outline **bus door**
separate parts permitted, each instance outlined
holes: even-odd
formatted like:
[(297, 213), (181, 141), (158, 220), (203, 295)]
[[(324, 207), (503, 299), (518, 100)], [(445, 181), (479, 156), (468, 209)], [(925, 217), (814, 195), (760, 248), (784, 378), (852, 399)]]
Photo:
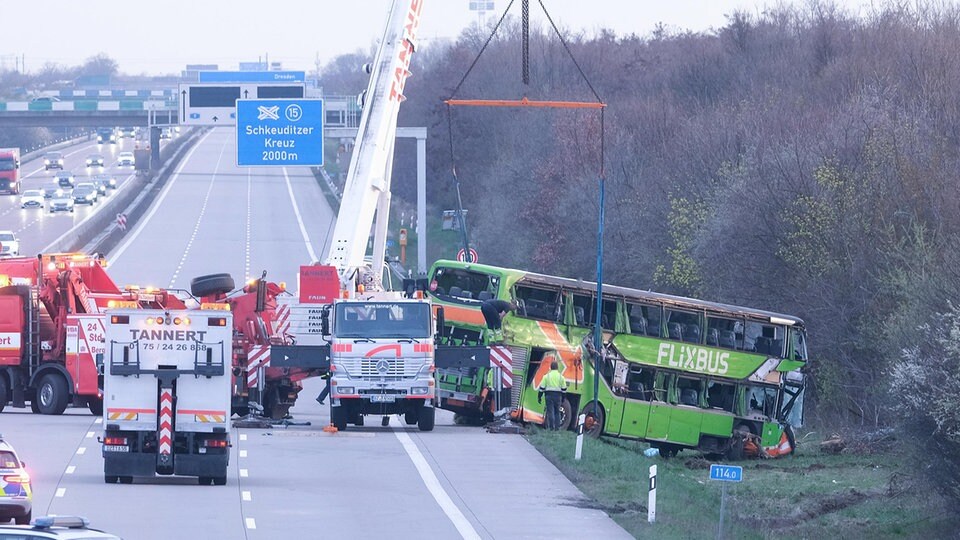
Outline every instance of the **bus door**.
[(699, 445), (701, 425), (704, 416), (703, 409), (706, 405), (704, 383), (702, 379), (678, 375), (673, 377), (673, 389), (672, 400), (678, 404), (671, 412), (669, 426), (669, 441), (692, 446)]
[(668, 436), (670, 424), (670, 418), (673, 407), (668, 401), (668, 393), (674, 376), (665, 372), (656, 372), (653, 397), (649, 405), (649, 413), (646, 431), (646, 438), (657, 440), (665, 440)]
[(647, 437), (651, 400), (654, 393), (655, 377), (656, 373), (654, 369), (644, 367), (639, 364), (630, 363), (624, 371), (624, 377), (622, 407), (622, 419), (620, 427), (620, 435), (628, 437), (643, 438)]

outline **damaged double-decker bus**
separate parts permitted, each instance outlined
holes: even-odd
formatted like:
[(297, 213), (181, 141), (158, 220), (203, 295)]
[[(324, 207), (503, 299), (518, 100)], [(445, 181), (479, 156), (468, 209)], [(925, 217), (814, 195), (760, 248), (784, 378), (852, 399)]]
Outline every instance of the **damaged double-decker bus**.
[[(496, 389), (515, 420), (538, 424), (544, 421), (544, 406), (538, 402), (538, 385), (555, 360), (569, 385), (562, 402), (561, 426), (572, 430), (578, 413), (586, 416), (585, 428), (592, 434), (645, 440), (667, 457), (687, 448), (733, 459), (754, 456), (775, 457), (791, 453), (796, 445), (793, 429), (802, 425), (804, 369), (808, 361), (805, 324), (796, 316), (604, 284), (598, 314), (595, 283), (479, 264), (440, 260), (433, 265), (427, 284), (435, 305), (445, 309), (445, 342), (455, 345), (491, 345), (491, 351), (501, 350), (507, 364), (506, 390)], [(438, 369), (438, 389), (442, 407), (466, 418), (489, 418), (493, 411), (486, 397), (495, 392), (487, 368)], [(489, 298), (516, 302), (518, 308), (503, 318), (503, 340), (493, 344), (481, 313), (481, 303)], [(593, 327), (599, 323), (604, 341), (599, 355), (592, 346)], [(598, 392), (594, 400), (595, 359), (599, 365)]]

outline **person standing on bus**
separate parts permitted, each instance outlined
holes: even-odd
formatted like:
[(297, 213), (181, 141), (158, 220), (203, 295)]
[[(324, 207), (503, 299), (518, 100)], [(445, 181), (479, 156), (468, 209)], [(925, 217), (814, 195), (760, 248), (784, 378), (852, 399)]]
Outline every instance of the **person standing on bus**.
[(481, 311), (487, 327), (490, 331), (491, 338), (490, 342), (503, 342), (502, 324), (502, 320), (506, 313), (517, 309), (517, 304), (514, 302), (509, 302), (497, 299), (491, 299), (484, 301), (481, 305)]
[(542, 401), (541, 397), (546, 394), (547, 401), (545, 415), (546, 424), (545, 427), (550, 430), (559, 430), (561, 419), (561, 405), (563, 394), (567, 388), (567, 383), (559, 369), (557, 360), (551, 361), (551, 370), (543, 377), (539, 386), (538, 403)]

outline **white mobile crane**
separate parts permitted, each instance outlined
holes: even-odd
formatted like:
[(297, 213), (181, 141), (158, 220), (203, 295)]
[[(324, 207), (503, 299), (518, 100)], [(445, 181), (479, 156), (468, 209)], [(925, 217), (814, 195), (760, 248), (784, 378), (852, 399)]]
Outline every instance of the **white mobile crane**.
[[(424, 0), (396, 0), (392, 3), (387, 23), (374, 62), (366, 66), (371, 75), (366, 92), (362, 94), (362, 113), (329, 254), (325, 263), (336, 268), (343, 283), (363, 284), (368, 290), (382, 290), (381, 284), (391, 195), (390, 191), (397, 122), (400, 104), (405, 99), (403, 93), (415, 45)], [(374, 233), (374, 245), (371, 265), (364, 264), (367, 243), (373, 224), (375, 211), (377, 217)]]
[[(363, 110), (326, 266), (336, 270), (341, 294), (331, 303), (319, 305), (305, 302), (290, 305), (290, 333), (299, 345), (329, 346), (330, 373), (331, 423), (342, 431), (349, 423), (363, 425), (363, 415), (381, 415), (386, 426), (391, 414), (403, 414), (406, 422), (427, 431), (434, 427), (435, 381), (434, 343), (437, 327), (430, 301), (420, 297), (404, 297), (401, 293), (385, 291), (382, 284), (390, 199), (390, 188), (398, 113), (416, 41), (423, 0), (395, 0), (392, 4), (384, 32), (374, 61), (368, 68), (370, 79), (363, 97)], [(371, 264), (364, 259), (371, 230), (375, 237)], [(301, 292), (306, 285), (301, 274)]]

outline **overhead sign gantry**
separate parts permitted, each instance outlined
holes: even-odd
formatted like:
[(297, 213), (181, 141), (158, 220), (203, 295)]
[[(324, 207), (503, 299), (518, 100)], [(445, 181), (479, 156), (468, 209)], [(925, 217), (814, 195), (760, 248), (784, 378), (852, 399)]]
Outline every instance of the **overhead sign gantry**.
[(181, 125), (228, 126), (236, 125), (236, 101), (242, 99), (302, 99), (304, 95), (304, 83), (279, 84), (269, 83), (191, 83), (179, 85), (179, 120)]

